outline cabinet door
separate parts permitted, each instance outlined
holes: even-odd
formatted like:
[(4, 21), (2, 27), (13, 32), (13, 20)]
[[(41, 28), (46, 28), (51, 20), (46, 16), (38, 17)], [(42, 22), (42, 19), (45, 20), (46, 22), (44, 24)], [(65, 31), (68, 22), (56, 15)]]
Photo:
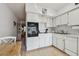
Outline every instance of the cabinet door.
[(40, 39), (40, 47), (46, 47), (52, 45), (52, 34), (50, 33), (46, 33), (48, 34), (41, 34), (39, 35)]
[(78, 40), (78, 57), (79, 55), (79, 36), (77, 42)]
[(40, 44), (40, 47), (45, 47), (45, 41), (46, 37), (45, 39), (45, 34), (39, 34), (39, 38), (40, 42), (39, 40)]
[(39, 15), (38, 14), (28, 13), (27, 12), (27, 17), (26, 17), (28, 22), (39, 22), (39, 18), (38, 20)]
[(56, 19), (56, 25), (61, 25), (61, 16), (58, 16)]
[(27, 50), (27, 51), (30, 50), (34, 49), (33, 48), (33, 39), (29, 38), (27, 38), (27, 44), (26, 42)]
[(61, 15), (61, 24), (64, 25), (62, 24), (67, 24), (68, 22), (68, 14), (63, 14), (65, 15)]
[(27, 38), (27, 44), (26, 42), (27, 50), (31, 50), (39, 48), (39, 41), (38, 37), (34, 37), (34, 39), (32, 36), (31, 38)]
[(53, 36), (51, 32), (49, 35), (49, 45), (52, 45), (53, 41)]
[(50, 16), (47, 20), (47, 27), (52, 27), (53, 26), (52, 22), (53, 22), (51, 17)]
[(65, 49), (65, 52), (71, 56), (77, 56), (77, 54), (72, 52), (73, 51), (71, 51), (67, 49)]
[(51, 21), (53, 22), (52, 25), (54, 27), (56, 27), (56, 18), (55, 18)]
[(45, 38), (45, 46), (51, 46), (49, 44), (50, 40), (49, 35), (46, 35)]
[(79, 25), (79, 9), (75, 10), (69, 13), (69, 25)]
[[(77, 39), (76, 38), (68, 37), (65, 39), (65, 52), (69, 54), (70, 55), (75, 55), (76, 54), (77, 56)], [(69, 51), (69, 52), (68, 53), (68, 51)], [(69, 53), (70, 52), (72, 53)]]
[(47, 33), (46, 35), (45, 33), (45, 46), (49, 46), (52, 45), (52, 34), (51, 33)]
[(46, 23), (40, 22), (39, 25), (39, 31), (41, 32), (45, 32), (46, 27)]
[(64, 50), (64, 38), (57, 38), (57, 48), (61, 49), (59, 50)]
[(34, 45), (34, 49), (40, 48), (39, 45), (39, 38), (37, 37), (35, 37), (34, 41), (33, 45), (34, 43), (33, 47)]
[(45, 16), (39, 15), (39, 22), (42, 22), (47, 23), (48, 18)]
[(57, 39), (53, 34), (53, 45), (56, 46), (57, 46)]

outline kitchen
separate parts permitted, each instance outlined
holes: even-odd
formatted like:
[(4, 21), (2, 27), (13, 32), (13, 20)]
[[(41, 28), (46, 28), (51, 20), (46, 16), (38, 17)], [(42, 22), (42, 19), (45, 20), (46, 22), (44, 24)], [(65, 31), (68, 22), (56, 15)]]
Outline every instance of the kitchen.
[[(28, 24), (27, 24), (28, 22), (32, 22), (32, 23), (34, 22), (40, 24), (37, 26), (40, 26), (35, 28), (40, 29), (36, 31), (38, 31), (38, 35), (35, 37), (28, 37), (28, 34), (26, 35), (27, 39), (27, 44), (26, 42), (27, 50), (28, 51), (29, 51), (42, 48), (46, 47), (53, 46), (58, 49), (67, 54), (73, 56), (78, 56), (79, 54), (79, 21), (78, 23), (79, 16), (78, 18), (79, 7), (78, 3), (64, 3), (66, 4), (61, 3), (57, 4), (56, 2), (56, 5), (54, 3), (48, 4), (40, 4), (42, 3), (38, 4), (40, 3), (36, 4), (31, 4), (33, 3), (29, 4), (30, 3), (26, 4), (26, 12), (27, 16), (26, 17), (27, 31), (26, 33), (28, 33)], [(52, 6), (54, 9), (53, 5), (57, 6), (59, 5), (63, 5), (64, 6), (60, 7), (61, 8), (57, 13), (52, 10), (48, 9), (45, 8), (48, 6), (49, 6), (52, 5), (51, 8)], [(50, 12), (51, 10), (52, 12), (52, 13)]]
[[(18, 3), (14, 4), (16, 3), (11, 4), (7, 3), (8, 4), (0, 4), (0, 12), (2, 13), (0, 17), (1, 18), (0, 23), (0, 28), (1, 26), (0, 33), (0, 55), (12, 55), (29, 56), (79, 56), (79, 21), (78, 23), (79, 19), (79, 3)], [(7, 46), (4, 45), (6, 44)], [(9, 47), (10, 49), (7, 48)], [(3, 49), (4, 48), (6, 49)]]

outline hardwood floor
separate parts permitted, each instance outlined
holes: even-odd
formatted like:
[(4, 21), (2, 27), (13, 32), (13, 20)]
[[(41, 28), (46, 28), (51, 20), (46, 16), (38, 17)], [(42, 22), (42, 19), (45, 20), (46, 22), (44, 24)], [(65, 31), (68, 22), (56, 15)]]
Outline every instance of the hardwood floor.
[(51, 47), (44, 48), (38, 49), (32, 51), (26, 52), (27, 51), (22, 51), (22, 56), (68, 56), (68, 55), (62, 52), (58, 49), (54, 47), (51, 46)]

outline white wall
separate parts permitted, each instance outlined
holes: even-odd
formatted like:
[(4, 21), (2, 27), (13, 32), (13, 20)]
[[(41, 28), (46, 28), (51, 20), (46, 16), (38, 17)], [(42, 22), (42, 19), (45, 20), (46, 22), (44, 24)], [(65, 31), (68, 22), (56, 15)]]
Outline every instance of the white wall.
[(35, 3), (26, 3), (26, 11), (29, 12), (33, 12), (40, 13), (38, 9), (38, 8)]
[(19, 20), (24, 20), (25, 18), (25, 11), (24, 7), (25, 9), (24, 4), (26, 3), (6, 3), (6, 4), (11, 10), (18, 19)]
[[(26, 6), (26, 12), (33, 12), (37, 13), (42, 14), (42, 8), (45, 8), (45, 7), (39, 5), (35, 3), (27, 3)], [(50, 16), (55, 16), (56, 14), (56, 12), (55, 11), (50, 9), (51, 8), (46, 8), (47, 9), (47, 15)]]
[(16, 36), (16, 26), (13, 25), (13, 22), (14, 20), (17, 21), (16, 17), (15, 17), (9, 8), (4, 4), (0, 4), (0, 37), (7, 36)]

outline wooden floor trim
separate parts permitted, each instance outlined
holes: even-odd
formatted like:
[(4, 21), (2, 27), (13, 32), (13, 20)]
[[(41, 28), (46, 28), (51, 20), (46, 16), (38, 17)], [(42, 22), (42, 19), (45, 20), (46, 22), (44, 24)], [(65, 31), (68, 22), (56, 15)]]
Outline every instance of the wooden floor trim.
[(44, 47), (31, 50), (27, 51), (26, 49), (26, 52), (30, 52), (42, 49), (50, 47), (52, 47), (52, 45)]
[(53, 45), (51, 46), (57, 49), (66, 54), (69, 56), (70, 56), (70, 55), (63, 51)]
[(63, 51), (53, 45), (50, 45), (50, 46), (39, 48), (27, 51), (26, 50), (27, 53), (30, 52), (42, 49), (50, 47), (54, 47), (55, 48), (68, 55), (69, 57), (70, 55)]

